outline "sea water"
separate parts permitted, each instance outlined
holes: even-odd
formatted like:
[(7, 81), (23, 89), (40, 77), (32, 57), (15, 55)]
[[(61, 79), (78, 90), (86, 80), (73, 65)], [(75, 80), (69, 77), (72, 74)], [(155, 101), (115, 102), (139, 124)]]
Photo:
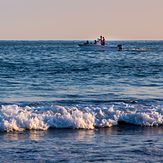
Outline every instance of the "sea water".
[(85, 41), (0, 41), (0, 158), (2, 162), (107, 162), (162, 162), (163, 160), (163, 98), (163, 41), (109, 41), (110, 45), (116, 46), (119, 44), (123, 45), (123, 51), (95, 51), (83, 50), (77, 45)]

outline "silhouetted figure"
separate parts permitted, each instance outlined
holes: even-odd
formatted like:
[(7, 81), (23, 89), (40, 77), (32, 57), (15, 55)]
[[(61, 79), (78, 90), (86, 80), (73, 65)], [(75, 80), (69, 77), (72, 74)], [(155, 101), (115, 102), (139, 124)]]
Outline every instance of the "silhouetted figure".
[(105, 45), (105, 38), (103, 37), (101, 41), (101, 45)]

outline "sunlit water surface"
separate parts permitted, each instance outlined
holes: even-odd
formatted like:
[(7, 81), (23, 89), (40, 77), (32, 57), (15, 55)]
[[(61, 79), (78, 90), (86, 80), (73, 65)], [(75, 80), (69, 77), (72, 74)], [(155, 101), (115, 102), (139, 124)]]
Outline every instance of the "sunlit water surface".
[(163, 146), (162, 142), (163, 130), (162, 126), (163, 122), (163, 41), (109, 41), (111, 45), (123, 44), (124, 51), (108, 52), (110, 51), (95, 51), (81, 50), (78, 44), (85, 41), (0, 41), (0, 137), (0, 157), (2, 162), (61, 162), (158, 162), (163, 162)]

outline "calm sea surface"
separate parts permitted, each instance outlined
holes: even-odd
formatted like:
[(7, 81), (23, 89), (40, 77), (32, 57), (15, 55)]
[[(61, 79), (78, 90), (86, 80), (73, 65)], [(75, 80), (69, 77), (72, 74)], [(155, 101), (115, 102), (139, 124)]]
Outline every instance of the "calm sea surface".
[(163, 162), (163, 143), (162, 139), (163, 135), (163, 41), (110, 41), (110, 45), (115, 45), (122, 44), (125, 50), (112, 52), (106, 51), (88, 51), (80, 49), (79, 44), (85, 41), (0, 41), (0, 158), (1, 162), (77, 162)]

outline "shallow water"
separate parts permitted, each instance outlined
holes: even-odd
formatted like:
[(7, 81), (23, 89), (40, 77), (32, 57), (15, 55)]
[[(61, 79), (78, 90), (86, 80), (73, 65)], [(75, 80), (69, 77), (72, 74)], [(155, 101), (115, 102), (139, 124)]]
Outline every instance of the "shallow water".
[(67, 162), (93, 162), (110, 162), (114, 161), (119, 162), (147, 162), (162, 161), (162, 144), (163, 104), (163, 41), (109, 41), (111, 45), (123, 44), (124, 50), (119, 52), (99, 51), (89, 51), (81, 50), (78, 44), (84, 41), (0, 41), (0, 114), (1, 160), (9, 162), (15, 161), (18, 162), (56, 162), (60, 161)]
[(162, 127), (144, 128), (136, 126), (123, 125), (119, 125), (111, 128), (100, 128), (92, 130), (87, 130), (79, 129), (81, 130), (63, 129), (52, 129), (45, 131), (29, 130), (21, 132), (0, 133), (1, 143), (0, 147), (1, 160), (4, 160), (8, 162), (21, 162), (19, 161), (28, 162), (92, 162), (155, 162), (163, 162), (163, 148), (162, 150), (163, 142), (162, 144), (163, 129)]

